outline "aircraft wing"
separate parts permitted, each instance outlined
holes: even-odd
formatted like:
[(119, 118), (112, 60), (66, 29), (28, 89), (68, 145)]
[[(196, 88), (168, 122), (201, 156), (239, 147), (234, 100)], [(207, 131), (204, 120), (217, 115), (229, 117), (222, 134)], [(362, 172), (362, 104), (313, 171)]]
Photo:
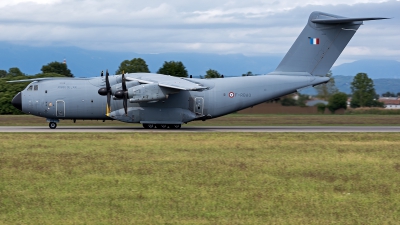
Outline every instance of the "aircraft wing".
[(127, 76), (125, 80), (134, 81), (138, 81), (138, 82), (143, 84), (158, 83), (159, 86), (162, 87), (170, 88), (179, 90), (196, 91), (207, 89), (208, 87), (203, 86), (199, 84), (192, 82), (182, 78), (164, 75), (152, 75), (151, 77), (147, 76), (148, 77), (140, 77), (136, 78)]
[(28, 82), (32, 82), (37, 81), (35, 82), (50, 80), (88, 80), (92, 78), (79, 78), (63, 77), (46, 77), (44, 78), (37, 78), (29, 79), (17, 80), (13, 80), (7, 81), (7, 83), (11, 83)]

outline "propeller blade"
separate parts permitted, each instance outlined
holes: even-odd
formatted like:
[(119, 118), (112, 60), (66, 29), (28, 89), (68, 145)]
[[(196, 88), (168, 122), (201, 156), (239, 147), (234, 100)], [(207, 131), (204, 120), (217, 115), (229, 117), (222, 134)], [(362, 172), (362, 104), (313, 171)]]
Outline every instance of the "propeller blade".
[(110, 91), (111, 87), (109, 81), (109, 77), (108, 68), (106, 71), (106, 87), (107, 91)]
[(125, 71), (122, 71), (122, 85), (123, 97), (123, 101), (125, 114), (127, 117), (128, 113), (128, 88), (127, 90), (126, 86)]
[(107, 98), (106, 113), (107, 117), (111, 111), (111, 88), (109, 80), (109, 76), (108, 69), (106, 71), (106, 84)]
[(127, 95), (125, 92), (123, 100), (123, 105), (125, 113), (126, 116), (127, 114)]
[(109, 114), (111, 111), (111, 107), (110, 102), (111, 98), (111, 94), (109, 91), (107, 94), (107, 100), (106, 111), (106, 115), (109, 116)]
[(126, 81), (124, 73), (122, 75), (122, 88), (124, 92), (127, 92)]

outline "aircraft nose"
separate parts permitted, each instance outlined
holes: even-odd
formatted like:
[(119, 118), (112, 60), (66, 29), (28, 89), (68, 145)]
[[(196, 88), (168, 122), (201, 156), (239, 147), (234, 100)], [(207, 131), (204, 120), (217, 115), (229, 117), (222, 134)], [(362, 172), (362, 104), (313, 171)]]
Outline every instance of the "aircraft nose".
[(11, 102), (14, 107), (22, 111), (22, 101), (21, 92), (20, 92), (16, 95), (15, 95)]

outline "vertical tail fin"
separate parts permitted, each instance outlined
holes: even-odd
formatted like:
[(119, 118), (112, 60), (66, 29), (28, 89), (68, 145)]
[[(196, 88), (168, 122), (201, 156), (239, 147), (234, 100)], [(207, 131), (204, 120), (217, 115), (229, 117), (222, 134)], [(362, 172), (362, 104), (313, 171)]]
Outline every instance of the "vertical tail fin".
[(365, 20), (370, 20), (387, 19), (385, 18), (348, 18), (321, 12), (312, 12), (307, 23), (307, 24), (286, 55), (273, 73), (274, 74), (291, 73), (296, 72), (307, 73), (313, 75), (325, 75), (335, 62), (352, 37)]

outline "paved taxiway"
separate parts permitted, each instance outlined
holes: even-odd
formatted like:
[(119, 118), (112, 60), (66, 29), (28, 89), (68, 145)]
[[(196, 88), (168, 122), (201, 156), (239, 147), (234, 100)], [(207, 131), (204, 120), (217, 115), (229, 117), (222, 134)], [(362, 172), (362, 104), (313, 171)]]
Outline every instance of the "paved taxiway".
[(135, 127), (123, 126), (120, 127), (116, 126), (59, 126), (55, 129), (51, 129), (46, 126), (0, 126), (0, 132), (49, 132), (53, 133), (58, 132), (94, 132), (92, 133), (105, 132), (111, 133), (120, 132), (400, 132), (400, 126), (196, 126), (182, 126), (182, 128), (178, 130), (164, 129), (143, 129), (142, 127), (134, 126)]

